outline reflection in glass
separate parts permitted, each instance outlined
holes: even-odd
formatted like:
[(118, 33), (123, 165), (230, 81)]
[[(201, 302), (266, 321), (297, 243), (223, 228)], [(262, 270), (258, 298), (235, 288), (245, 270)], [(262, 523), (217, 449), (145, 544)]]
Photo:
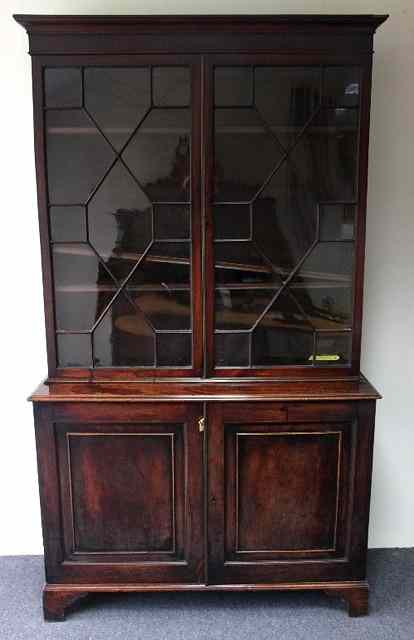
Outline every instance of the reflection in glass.
[(190, 244), (187, 242), (168, 243), (164, 242), (155, 242), (127, 283), (129, 288), (136, 286), (147, 285), (157, 285), (168, 292), (170, 286), (173, 290), (177, 284), (183, 287), (190, 287), (190, 269), (191, 265), (190, 252)]
[(215, 353), (215, 366), (232, 367), (245, 367), (249, 366), (249, 333), (216, 333), (214, 337)]
[(252, 340), (252, 364), (263, 366), (292, 365), (308, 365), (313, 363), (309, 359), (313, 352), (313, 333), (311, 330), (307, 331), (302, 331), (294, 329), (280, 328), (276, 331), (271, 328), (261, 327), (253, 331)]
[(82, 77), (80, 68), (75, 68), (65, 67), (63, 68), (46, 68), (44, 73), (45, 97), (46, 108), (53, 108), (82, 107)]
[(156, 240), (190, 239), (190, 209), (188, 206), (179, 204), (160, 204), (154, 206), (154, 235)]
[(51, 239), (52, 242), (86, 242), (87, 236), (85, 208), (78, 206), (66, 206), (62, 207), (56, 206), (52, 206), (49, 210), (50, 229)]
[(116, 299), (109, 310), (93, 333), (93, 338), (95, 362), (95, 366), (105, 367), (118, 366), (132, 367), (137, 366), (154, 366), (155, 360), (154, 342), (155, 337), (150, 326), (146, 321), (144, 315), (138, 311), (122, 292)]
[(215, 67), (214, 82), (214, 100), (216, 106), (235, 106), (248, 107), (252, 105), (253, 99), (253, 71), (251, 67)]
[(305, 327), (309, 329), (312, 328), (309, 322), (295, 298), (286, 288), (279, 294), (270, 308), (258, 324), (258, 328), (273, 329), (277, 331), (281, 328), (285, 328), (300, 329)]
[(58, 244), (53, 246), (54, 283), (55, 287), (55, 306), (56, 324), (58, 330), (76, 331), (90, 330), (116, 292), (116, 285), (107, 272), (103, 269), (96, 255), (88, 245), (71, 245)]
[(89, 334), (57, 334), (57, 358), (59, 367), (92, 367), (91, 338)]
[(115, 68), (105, 67), (90, 67), (85, 69), (84, 77), (85, 87), (85, 106), (94, 119), (117, 150), (120, 150), (139, 123), (151, 105), (151, 95), (150, 72), (148, 68), (119, 67)]
[(174, 367), (183, 366), (183, 367), (191, 365), (191, 333), (158, 333), (156, 338), (157, 340), (157, 366), (169, 366)]
[(282, 165), (253, 204), (253, 236), (257, 244), (280, 272), (282, 278), (286, 277), (316, 239), (317, 223), (317, 201), (308, 176), (302, 173), (294, 161), (288, 158)]
[(248, 289), (246, 290), (221, 287), (216, 289), (215, 300), (215, 323), (216, 329), (235, 330), (247, 330), (251, 329), (275, 294), (275, 289)]
[(324, 109), (315, 117), (292, 152), (290, 156), (305, 183), (317, 201), (351, 201), (356, 198), (357, 149), (358, 145), (358, 111), (354, 109), (341, 109)]
[(175, 107), (179, 106), (184, 107), (190, 105), (190, 72), (188, 67), (155, 67), (153, 70), (153, 101), (155, 106), (160, 107)]
[(190, 191), (190, 135), (191, 121), (189, 109), (155, 109), (147, 116), (123, 154), (123, 158), (137, 179), (152, 202), (180, 202), (189, 201)]
[(216, 284), (233, 284), (238, 283), (242, 284), (275, 283), (280, 283), (280, 278), (253, 243), (247, 242), (223, 242), (214, 244), (215, 272), (215, 280)]
[(353, 240), (354, 236), (355, 205), (346, 203), (336, 204), (327, 203), (319, 206), (319, 237), (320, 241), (342, 241)]
[(152, 239), (152, 218), (151, 205), (148, 199), (127, 170), (121, 163), (117, 162), (91, 200), (88, 206), (89, 232), (91, 243), (107, 265), (113, 275), (119, 280), (123, 280), (129, 273), (131, 269), (131, 264), (135, 264)]
[(257, 192), (267, 177), (280, 161), (283, 155), (283, 150), (273, 136), (267, 132), (260, 118), (253, 109), (215, 109), (215, 191), (214, 198), (216, 202), (249, 201)]
[(360, 95), (360, 67), (329, 67), (324, 69), (324, 105), (332, 107), (355, 107), (359, 105)]
[(315, 282), (309, 284), (309, 286), (304, 282), (301, 284), (291, 284), (289, 288), (307, 316), (309, 321), (315, 329), (324, 330), (336, 330), (350, 327), (352, 320), (352, 290), (349, 283), (335, 283), (323, 282), (319, 284)]
[(250, 205), (242, 204), (229, 204), (225, 205), (215, 205), (213, 209), (214, 223), (214, 239), (248, 239), (251, 233), (250, 224), (251, 213), (250, 209)]
[(279, 128), (303, 126), (318, 107), (320, 102), (321, 69), (317, 67), (258, 67), (255, 70), (255, 102), (260, 112), (270, 126)]
[(351, 280), (353, 271), (354, 253), (353, 243), (324, 242), (317, 245), (303, 263), (294, 281), (308, 284), (325, 285), (330, 282), (341, 283), (351, 287)]
[(98, 131), (85, 113), (79, 110), (63, 110), (61, 111), (47, 111), (46, 117), (47, 172), (48, 176), (49, 199), (52, 204), (63, 204), (84, 203), (114, 159), (114, 154), (109, 145)]
[(183, 330), (191, 328), (191, 319), (190, 292), (164, 289), (156, 291), (136, 291), (132, 288), (127, 286), (127, 291), (131, 300), (141, 309), (153, 327), (160, 330)]

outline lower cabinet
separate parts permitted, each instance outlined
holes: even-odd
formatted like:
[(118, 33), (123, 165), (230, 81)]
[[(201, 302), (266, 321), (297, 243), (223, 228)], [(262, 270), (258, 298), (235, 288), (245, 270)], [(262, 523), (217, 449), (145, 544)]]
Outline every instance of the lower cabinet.
[(365, 554), (369, 504), (369, 486), (372, 431), (369, 426), (374, 423), (358, 404), (309, 403), (286, 405), (263, 403), (215, 403), (209, 409), (208, 460), (208, 530), (209, 582), (225, 584), (357, 579), (365, 579)]
[(353, 599), (354, 613), (365, 613), (367, 601), (365, 568), (375, 402), (215, 402), (59, 403), (35, 406), (36, 428), (47, 578), (45, 610), (46, 618), (61, 619), (69, 603), (92, 590), (118, 590), (270, 588), (329, 588)]
[(38, 409), (37, 431), (46, 559), (47, 581), (53, 583), (197, 583), (204, 581), (203, 440), (199, 433), (198, 422), (204, 407), (198, 403), (120, 405), (56, 405), (50, 410)]

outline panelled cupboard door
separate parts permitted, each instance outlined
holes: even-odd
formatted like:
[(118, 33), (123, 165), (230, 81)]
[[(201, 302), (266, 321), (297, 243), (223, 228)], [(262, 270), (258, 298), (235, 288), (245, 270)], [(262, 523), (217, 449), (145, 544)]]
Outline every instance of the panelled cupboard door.
[[(270, 403), (217, 403), (210, 405), (208, 417), (208, 461), (209, 476), (208, 499), (208, 523), (209, 583), (230, 584), (362, 578), (361, 571), (366, 535), (366, 508), (370, 482), (355, 468), (358, 461), (366, 468), (370, 468), (369, 440), (371, 436), (370, 424), (360, 427), (356, 405), (324, 403), (303, 405)], [(361, 536), (355, 545), (357, 530)]]
[[(49, 527), (45, 536), (57, 536), (60, 543), (48, 552), (48, 581), (85, 583), (92, 582), (196, 583), (202, 580), (203, 527), (202, 492), (202, 435), (199, 431), (198, 420), (202, 414), (202, 406), (194, 403), (126, 406), (119, 404), (114, 408), (63, 405), (55, 409), (53, 416), (41, 409), (37, 422), (39, 455), (43, 460), (40, 467), (43, 507), (47, 520), (59, 516), (53, 512), (54, 504), (60, 504), (62, 522), (54, 534)], [(56, 495), (51, 500), (50, 492)]]

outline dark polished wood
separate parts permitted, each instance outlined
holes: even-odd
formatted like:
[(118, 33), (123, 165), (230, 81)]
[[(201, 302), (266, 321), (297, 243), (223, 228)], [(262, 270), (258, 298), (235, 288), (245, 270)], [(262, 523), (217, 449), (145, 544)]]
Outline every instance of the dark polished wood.
[(298, 413), (271, 405), (211, 403), (209, 413), (209, 487), (209, 576), (215, 581), (227, 583), (296, 580), (334, 579), (341, 580), (351, 575), (355, 579), (365, 579), (367, 518), (361, 523), (363, 501), (367, 507), (367, 496), (359, 492), (355, 497), (356, 469), (370, 468), (370, 442), (373, 436), (374, 402), (345, 405), (320, 405), (313, 409), (311, 402)]
[[(318, 590), (346, 601), (350, 617), (368, 613), (366, 563), (376, 399), (382, 397), (360, 372), (371, 78), (374, 31), (388, 16), (360, 15), (160, 16), (82, 16), (18, 15), (14, 18), (27, 30), (32, 61), (36, 169), (49, 376), (31, 395), (34, 412), (46, 574), (43, 598), (45, 620), (60, 620), (84, 595), (104, 592)], [(285, 119), (267, 122), (256, 102), (256, 69), (285, 73)], [(76, 197), (85, 186), (58, 173), (75, 149), (86, 152), (94, 143), (100, 151), (85, 168), (98, 164), (87, 197)], [(239, 132), (230, 117), (221, 127), (236, 141), (228, 176), (216, 156), (216, 122), (219, 109), (237, 109), (247, 117)], [(295, 171), (260, 202), (259, 224), (253, 214), (257, 199), (279, 169), (288, 163), (310, 130), (310, 151), (299, 158), (305, 186), (303, 191)], [(339, 260), (313, 266), (295, 283), (304, 263), (323, 242), (352, 248), (355, 256), (348, 273)], [(249, 143), (243, 156), (237, 135), (264, 133), (263, 156), (268, 138), (272, 139), (271, 164), (257, 182)], [(132, 162), (155, 173), (141, 182), (125, 160), (146, 117), (155, 114), (162, 119), (146, 129), (150, 141)], [(101, 199), (102, 229), (91, 226), (95, 196), (116, 165), (130, 176), (121, 188), (113, 184)], [(278, 308), (266, 325), (257, 362), (254, 357), (254, 331), (275, 303), (296, 290), (302, 296), (300, 304)], [(91, 114), (86, 75), (110, 69), (111, 83), (98, 86), (91, 102), (104, 111)], [(67, 206), (79, 216), (74, 238), (71, 218), (57, 241), (52, 228), (53, 216)], [(337, 233), (321, 237), (324, 207), (343, 207)], [(57, 280), (74, 266), (55, 266), (55, 245), (67, 245), (57, 256), (75, 256), (78, 280)], [(249, 334), (248, 357), (236, 340), (218, 357), (217, 342), (226, 334)], [(157, 236), (155, 210), (163, 205), (184, 207), (177, 213), (170, 212), (164, 236)], [(230, 101), (217, 101), (216, 68), (229, 72)], [(327, 182), (347, 192), (346, 198), (331, 196), (322, 175), (333, 146), (337, 155)], [(182, 77), (157, 94), (155, 86), (163, 66)], [(225, 235), (217, 238), (216, 207), (237, 205), (232, 215), (225, 213)], [(155, 134), (175, 141), (166, 168)], [(115, 312), (116, 302), (124, 297), (145, 322), (131, 322), (131, 312)], [(64, 302), (64, 312), (77, 326), (61, 329), (60, 294), (78, 295)], [(249, 234), (237, 232), (237, 217), (249, 207)], [(219, 242), (253, 247), (248, 253), (216, 250)], [(318, 348), (332, 334), (339, 334), (345, 346)], [(332, 68), (348, 71), (339, 92)], [(93, 324), (76, 329), (87, 305)], [(249, 99), (240, 78), (246, 70), (252, 79)], [(69, 335), (74, 342), (62, 361), (59, 350)], [(154, 361), (145, 360), (150, 332), (154, 345)], [(192, 126), (173, 120), (186, 109)], [(101, 152), (112, 162), (101, 176)], [(240, 159), (247, 162), (247, 178), (239, 177)], [(107, 320), (106, 332), (95, 344), (95, 333)], [(296, 72), (318, 76), (292, 82)], [(255, 242), (258, 223), (266, 251)], [(53, 180), (64, 200), (53, 200)], [(58, 152), (50, 162), (50, 135)], [(345, 207), (352, 211), (350, 233)], [(103, 362), (95, 354), (97, 344), (104, 354)], [(270, 95), (271, 81), (259, 89)], [(176, 224), (188, 214), (187, 228)], [(133, 91), (128, 80), (138, 71)], [(217, 308), (224, 324), (217, 329)], [(141, 311), (142, 293), (149, 312)], [(121, 261), (120, 276), (111, 273)], [(304, 353), (294, 351), (302, 340)], [(320, 115), (334, 117), (330, 125)], [(152, 244), (165, 242), (153, 253)]]
[(310, 583), (292, 583), (244, 585), (237, 584), (225, 585), (183, 584), (161, 584), (157, 585), (147, 584), (131, 584), (101, 585), (97, 584), (61, 586), (55, 585), (46, 585), (43, 592), (44, 612), (46, 620), (55, 622), (64, 621), (66, 615), (78, 601), (90, 594), (111, 593), (121, 594), (134, 593), (192, 592), (261, 592), (266, 591), (270, 592), (285, 591), (320, 591), (331, 597), (339, 597), (347, 603), (349, 616), (354, 617), (368, 615), (368, 598), (369, 588), (367, 583), (362, 581), (332, 582), (326, 583), (322, 582)]
[(195, 403), (116, 405), (66, 403), (57, 405), (35, 405), (36, 432), (38, 445), (41, 488), (47, 520), (44, 524), (47, 581), (51, 584), (60, 583), (175, 582), (202, 582), (203, 536), (203, 506), (202, 465), (203, 437), (199, 431), (198, 422), (203, 413), (202, 405)]

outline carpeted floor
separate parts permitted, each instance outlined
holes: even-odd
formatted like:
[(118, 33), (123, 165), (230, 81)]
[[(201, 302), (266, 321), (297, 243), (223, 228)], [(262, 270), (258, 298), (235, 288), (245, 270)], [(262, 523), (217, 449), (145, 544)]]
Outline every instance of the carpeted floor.
[(70, 614), (64, 623), (43, 623), (41, 608), (41, 591), (43, 579), (42, 558), (36, 556), (0, 557), (0, 640), (209, 640), (414, 640), (414, 549), (389, 549), (370, 551), (368, 576), (371, 585), (370, 616), (353, 619), (348, 617), (343, 603), (338, 598), (330, 598), (318, 593), (216, 593), (99, 595), (86, 600)]

